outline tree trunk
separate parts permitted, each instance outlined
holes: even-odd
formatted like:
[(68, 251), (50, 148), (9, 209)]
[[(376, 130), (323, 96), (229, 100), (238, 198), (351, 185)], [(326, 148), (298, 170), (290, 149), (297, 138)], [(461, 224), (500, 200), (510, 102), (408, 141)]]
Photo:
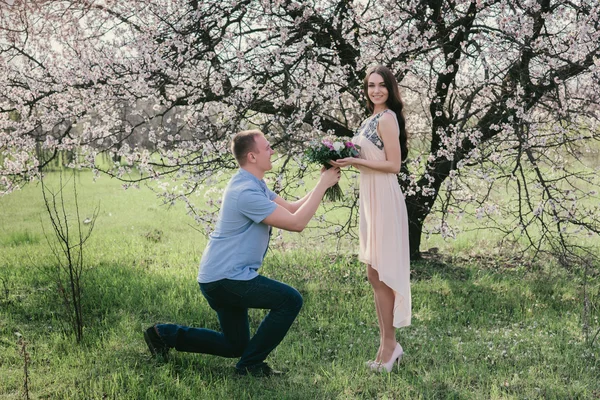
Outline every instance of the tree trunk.
[(411, 214), (409, 214), (409, 239), (410, 257), (411, 261), (417, 260), (421, 259), (420, 246), (422, 231), (423, 222), (421, 221), (411, 219)]
[[(436, 200), (443, 181), (447, 178), (452, 167), (452, 163), (446, 160), (430, 163), (430, 174), (434, 179), (433, 183), (429, 183), (425, 177), (421, 177), (417, 183), (417, 188), (428, 188), (428, 194), (424, 194), (422, 190), (408, 194), (409, 190), (407, 182), (399, 178), (398, 181), (402, 191), (405, 195), (405, 200), (407, 209), (409, 229), (409, 237), (410, 259), (415, 260), (421, 259), (420, 246), (423, 227), (425, 219), (429, 214)], [(408, 170), (404, 163), (402, 169), (403, 174), (408, 174)]]
[(410, 196), (406, 196), (406, 203), (408, 215), (409, 233), (409, 241), (410, 257), (411, 261), (417, 260), (421, 259), (420, 247), (423, 225), (425, 219), (429, 212), (430, 208), (425, 206), (423, 197), (419, 195), (414, 195)]

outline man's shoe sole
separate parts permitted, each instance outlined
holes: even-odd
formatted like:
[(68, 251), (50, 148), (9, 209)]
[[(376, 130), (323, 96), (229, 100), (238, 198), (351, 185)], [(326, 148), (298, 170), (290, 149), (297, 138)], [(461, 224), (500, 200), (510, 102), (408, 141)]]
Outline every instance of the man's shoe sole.
[(165, 351), (160, 351), (154, 346), (150, 337), (146, 329), (144, 332), (144, 338), (150, 352), (151, 352), (152, 356), (156, 357), (160, 356), (164, 359), (166, 360), (168, 356), (167, 352)]
[(149, 350), (153, 356), (157, 356), (158, 354), (155, 348), (152, 343), (147, 331), (144, 331), (144, 338)]

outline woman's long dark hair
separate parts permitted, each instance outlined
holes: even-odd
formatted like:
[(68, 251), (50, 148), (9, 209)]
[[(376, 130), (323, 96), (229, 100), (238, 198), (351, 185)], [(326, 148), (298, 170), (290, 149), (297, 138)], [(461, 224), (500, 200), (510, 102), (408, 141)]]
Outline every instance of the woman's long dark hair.
[(367, 103), (367, 107), (371, 113), (374, 109), (374, 105), (370, 99), (368, 93), (368, 81), (371, 74), (376, 73), (380, 75), (383, 79), (388, 92), (388, 98), (386, 104), (389, 109), (395, 112), (398, 121), (399, 129), (399, 139), (401, 151), (401, 160), (403, 165), (408, 153), (407, 140), (407, 136), (405, 118), (403, 113), (404, 107), (399, 91), (398, 84), (394, 75), (388, 68), (382, 65), (376, 65), (368, 69), (363, 84), (363, 88)]

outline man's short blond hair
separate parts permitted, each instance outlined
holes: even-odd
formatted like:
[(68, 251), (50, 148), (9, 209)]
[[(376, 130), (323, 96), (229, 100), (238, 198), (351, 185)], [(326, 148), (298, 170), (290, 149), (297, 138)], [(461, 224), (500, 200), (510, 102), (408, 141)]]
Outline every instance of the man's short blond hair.
[(231, 148), (232, 152), (239, 165), (242, 166), (246, 164), (247, 160), (247, 155), (249, 152), (256, 151), (256, 137), (260, 135), (264, 136), (263, 132), (259, 130), (247, 130), (238, 132), (232, 139)]

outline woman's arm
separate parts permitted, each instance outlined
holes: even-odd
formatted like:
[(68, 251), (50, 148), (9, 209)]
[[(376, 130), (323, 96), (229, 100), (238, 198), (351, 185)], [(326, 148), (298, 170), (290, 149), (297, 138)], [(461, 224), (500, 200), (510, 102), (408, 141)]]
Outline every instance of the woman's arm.
[(363, 166), (377, 171), (398, 174), (400, 170), (401, 162), (401, 153), (399, 139), (399, 130), (394, 116), (388, 113), (384, 113), (380, 118), (378, 125), (378, 133), (384, 145), (384, 151), (386, 156), (386, 160), (368, 160), (360, 158), (349, 157), (335, 161), (330, 161), (331, 165), (338, 167), (355, 166)]

